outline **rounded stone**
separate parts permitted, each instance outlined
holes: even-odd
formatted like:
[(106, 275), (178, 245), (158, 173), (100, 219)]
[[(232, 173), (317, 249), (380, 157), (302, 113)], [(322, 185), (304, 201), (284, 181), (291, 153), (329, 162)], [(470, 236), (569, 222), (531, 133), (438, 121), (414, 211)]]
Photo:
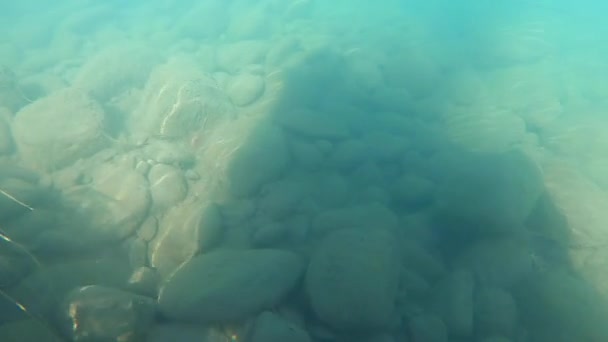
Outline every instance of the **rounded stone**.
[(234, 104), (241, 106), (246, 106), (254, 102), (263, 94), (265, 87), (265, 83), (263, 78), (259, 76), (250, 74), (242, 74), (235, 77), (232, 81), (228, 89), (228, 92)]
[(270, 249), (260, 249), (258, 250), (223, 250), (197, 256), (179, 268), (162, 288), (159, 297), (159, 303), (161, 310), (167, 317), (181, 321), (201, 323), (235, 321), (276, 306), (297, 283), (304, 270), (304, 264), (298, 256), (290, 252)]

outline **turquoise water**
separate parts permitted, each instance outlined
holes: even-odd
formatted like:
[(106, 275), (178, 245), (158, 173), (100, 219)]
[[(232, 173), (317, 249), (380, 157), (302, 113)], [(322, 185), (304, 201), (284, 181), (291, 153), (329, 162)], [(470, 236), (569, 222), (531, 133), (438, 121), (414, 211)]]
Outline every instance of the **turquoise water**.
[(597, 2), (573, 3), (549, 1), (295, 0), (110, 1), (63, 1), (56, 3), (29, 0), (0, 5), (0, 341), (164, 341), (465, 342), (608, 341), (608, 272), (608, 145), (607, 30), (603, 22), (608, 5)]

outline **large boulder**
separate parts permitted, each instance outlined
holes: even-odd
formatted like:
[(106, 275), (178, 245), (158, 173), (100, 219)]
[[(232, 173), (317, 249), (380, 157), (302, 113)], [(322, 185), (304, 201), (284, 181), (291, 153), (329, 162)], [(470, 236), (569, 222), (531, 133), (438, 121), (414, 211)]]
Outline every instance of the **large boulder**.
[(333, 328), (345, 331), (360, 330), (367, 331), (380, 330), (388, 328), (394, 317), (399, 278), (399, 260), (393, 235), (387, 230), (369, 227), (365, 229), (350, 229), (336, 231), (325, 238), (312, 256), (306, 276), (306, 289), (310, 298), (312, 309), (321, 320)]
[(251, 104), (258, 100), (263, 95), (265, 88), (265, 81), (261, 76), (250, 73), (241, 73), (232, 80), (227, 90), (230, 97), (234, 103), (239, 106), (246, 106)]
[(465, 153), (461, 155), (452, 156), (436, 165), (439, 169), (450, 171), (441, 180), (437, 195), (436, 215), (441, 226), (446, 232), (452, 233), (461, 237), (465, 234), (476, 234), (489, 235), (501, 233), (511, 234), (522, 229), (526, 220), (535, 208), (545, 189), (541, 172), (537, 165), (522, 152), (517, 150), (507, 152), (492, 154)]
[(156, 56), (149, 50), (141, 46), (139, 46), (132, 44), (119, 44), (108, 48), (101, 51), (88, 60), (77, 73), (73, 84), (86, 91), (98, 100), (104, 102), (122, 94), (132, 87), (139, 87), (145, 82)]
[(38, 208), (14, 223), (14, 227), (19, 229), (19, 236), (22, 236), (28, 247), (40, 253), (59, 254), (103, 248), (109, 244), (123, 240), (134, 234), (144, 218), (150, 205), (150, 195), (146, 178), (131, 167), (120, 163), (107, 162), (90, 171), (87, 175), (90, 181), (64, 189), (61, 204), (51, 208)]
[(150, 243), (148, 248), (149, 258), (152, 266), (157, 269), (162, 276), (169, 276), (181, 265), (189, 260), (198, 253), (205, 253), (216, 246), (222, 237), (223, 231), (220, 213), (216, 205), (207, 202), (185, 202), (170, 209), (160, 220), (157, 234)]
[(154, 69), (144, 89), (140, 104), (130, 119), (130, 129), (139, 137), (158, 136), (174, 138), (184, 137), (193, 132), (212, 128), (217, 122), (227, 118), (234, 114), (232, 105), (226, 94), (220, 88), (216, 79), (211, 75), (204, 72), (194, 60), (183, 56), (173, 58)]
[(277, 179), (289, 164), (290, 160), (290, 156), (286, 141), (286, 137), (283, 130), (271, 124), (263, 124), (253, 131), (249, 136), (246, 144), (240, 147), (234, 155), (227, 166), (226, 173), (230, 183), (230, 193), (238, 197), (243, 197), (250, 196), (259, 191), (261, 186)]
[(38, 100), (22, 108), (15, 117), (13, 128), (13, 134), (21, 157), (24, 163), (32, 167), (47, 170), (60, 168), (74, 162), (80, 158), (87, 157), (101, 149), (106, 141), (104, 134), (105, 114), (102, 106), (84, 92), (75, 88), (65, 88)]
[(297, 283), (304, 270), (304, 264), (298, 256), (290, 252), (278, 250), (264, 249), (266, 250), (223, 250), (197, 256), (178, 269), (161, 290), (159, 300), (161, 312), (170, 318), (186, 322), (223, 322), (239, 320), (266, 309), (271, 309), (279, 303)]
[(127, 335), (129, 340), (135, 340), (142, 339), (147, 333), (153, 322), (156, 311), (156, 302), (151, 298), (137, 295), (114, 288), (96, 285), (91, 285), (74, 289), (65, 297), (58, 311), (61, 331), (73, 341), (110, 340), (123, 340)]

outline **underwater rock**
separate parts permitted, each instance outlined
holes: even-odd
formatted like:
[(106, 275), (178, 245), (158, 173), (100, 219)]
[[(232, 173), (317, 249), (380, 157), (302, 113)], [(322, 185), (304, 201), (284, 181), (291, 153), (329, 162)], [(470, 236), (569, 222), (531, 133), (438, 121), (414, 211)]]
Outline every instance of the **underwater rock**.
[(275, 40), (273, 40), (266, 57), (266, 62), (265, 64), (269, 67), (275, 67), (277, 68), (283, 66), (291, 61), (301, 58), (300, 51), (301, 48), (300, 43), (297, 38), (289, 35), (285, 35)]
[[(181, 167), (193, 164), (195, 157), (187, 144), (184, 142), (168, 140), (154, 139), (148, 139), (141, 152), (144, 158), (148, 159), (147, 164), (154, 163), (154, 162)], [(151, 168), (151, 165), (147, 166)]]
[(448, 342), (448, 336), (447, 329), (444, 322), (438, 316), (431, 314), (424, 314), (412, 318), (408, 323), (412, 342)]
[(420, 176), (413, 174), (404, 174), (396, 180), (391, 190), (393, 201), (399, 205), (411, 209), (418, 209), (429, 206), (433, 203), (435, 191), (435, 184), (429, 180)]
[(188, 190), (186, 182), (182, 173), (175, 167), (163, 164), (156, 164), (149, 170), (148, 178), (150, 185), (150, 191), (154, 209), (157, 210), (162, 211), (182, 201), (187, 195)]
[(228, 165), (227, 176), (230, 181), (230, 192), (237, 197), (245, 197), (253, 194), (258, 191), (263, 184), (277, 179), (289, 164), (291, 157), (286, 142), (286, 138), (282, 129), (271, 124), (259, 127), (252, 135), (247, 142), (247, 144), (242, 146), (234, 155)]
[(394, 237), (385, 229), (373, 227), (368, 228), (340, 230), (328, 235), (313, 253), (306, 275), (306, 289), (310, 299), (312, 309), (323, 322), (340, 331), (381, 331), (388, 328), (396, 311), (396, 303), (399, 279), (399, 260)]
[(349, 139), (336, 143), (335, 148), (334, 148), (330, 157), (332, 162), (338, 167), (348, 169), (354, 168), (364, 164), (372, 158), (371, 153), (371, 147), (369, 146), (359, 139)]
[(270, 218), (276, 219), (280, 219), (291, 216), (298, 211), (299, 205), (305, 196), (309, 194), (310, 184), (310, 180), (304, 177), (293, 176), (270, 183), (262, 187), (258, 201), (258, 211), (262, 214)]
[(148, 215), (137, 230), (137, 234), (138, 238), (146, 242), (149, 242), (154, 239), (158, 231), (158, 220), (156, 217)]
[(289, 140), (290, 150), (294, 160), (298, 168), (303, 169), (319, 169), (323, 164), (325, 160), (325, 156), (321, 149), (315, 144), (311, 142), (307, 142), (306, 140), (298, 141), (292, 137)]
[(14, 145), (10, 124), (5, 119), (1, 117), (1, 110), (0, 112), (0, 155), (5, 155), (9, 154), (13, 151)]
[(465, 107), (454, 106), (445, 112), (444, 117), (446, 138), (450, 141), (472, 151), (491, 153), (501, 153), (509, 150), (516, 146), (525, 146), (530, 143), (526, 141), (530, 138), (526, 122), (519, 116), (510, 111), (490, 105), (483, 101), (478, 101), (473, 104)]
[(260, 247), (269, 247), (274, 245), (279, 244), (284, 240), (290, 228), (286, 223), (282, 222), (267, 222), (261, 224), (253, 229), (255, 229), (251, 237), (251, 242), (253, 246)]
[(441, 84), (441, 67), (434, 57), (425, 52), (417, 51), (413, 53), (402, 48), (401, 50), (387, 58), (382, 67), (384, 84), (397, 89), (404, 89), (405, 93), (401, 97), (402, 100), (405, 95), (417, 99), (432, 95), (436, 90), (437, 84)]
[(518, 309), (514, 297), (508, 292), (499, 288), (483, 288), (477, 292), (475, 300), (475, 324), (476, 336), (481, 337), (501, 336), (512, 337), (516, 337), (516, 333), (518, 328)]
[(15, 203), (11, 204), (28, 213), (12, 221), (8, 229), (21, 242), (37, 253), (64, 255), (78, 251), (82, 252), (103, 249), (132, 235), (139, 226), (149, 206), (149, 196), (147, 182), (143, 176), (127, 166), (112, 162), (93, 165), (93, 170), (79, 167), (72, 170), (67, 178), (72, 179), (63, 182), (61, 192), (42, 188), (36, 197), (29, 197), (27, 192), (11, 186), (6, 188), (19, 198), (32, 206), (34, 211)]
[(171, 275), (180, 265), (189, 260), (198, 253), (206, 253), (217, 246), (223, 236), (223, 229), (219, 210), (214, 203), (185, 202), (170, 209), (160, 221), (157, 234), (148, 247), (150, 264), (164, 277)]
[(0, 238), (0, 289), (8, 288), (14, 285), (34, 269), (37, 265), (37, 261), (30, 255), (29, 255), (27, 250), (21, 247), (21, 245), (10, 242)]
[(339, 173), (327, 170), (324, 172), (320, 172), (311, 174), (310, 177), (313, 184), (311, 196), (311, 200), (316, 209), (311, 211), (315, 214), (324, 209), (331, 210), (345, 206), (352, 200), (353, 190), (351, 184), (349, 184), (348, 179)]
[(115, 288), (122, 288), (126, 283), (131, 271), (127, 263), (117, 257), (103, 257), (95, 259), (79, 258), (73, 258), (67, 261), (62, 261), (37, 269), (26, 277), (16, 286), (9, 291), (11, 295), (27, 308), (29, 312), (45, 317), (56, 312), (61, 300), (71, 291), (79, 287), (93, 284)]
[(128, 257), (130, 266), (135, 269), (141, 267), (145, 266), (147, 263), (147, 243), (139, 238), (131, 238), (125, 242), (125, 247)]
[(96, 168), (91, 175), (92, 182), (86, 186), (77, 187), (65, 193), (66, 203), (70, 204), (76, 214), (87, 218), (88, 224), (84, 226), (89, 228), (85, 230), (84, 227), (78, 227), (79, 233), (71, 233), (80, 239), (84, 230), (91, 235), (91, 244), (98, 238), (98, 243), (102, 241), (117, 241), (125, 238), (135, 232), (143, 220), (150, 204), (150, 194), (148, 190), (148, 183), (144, 176), (128, 166), (117, 163), (105, 163)]
[(421, 276), (414, 272), (407, 269), (408, 268), (402, 268), (400, 275), (400, 287), (402, 288), (402, 292), (406, 293), (413, 298), (425, 298), (431, 288), (429, 282)]
[(267, 7), (261, 3), (252, 6), (252, 3), (234, 3), (231, 7), (232, 13), (247, 13), (247, 15), (239, 15), (231, 16), (230, 24), (227, 30), (226, 35), (230, 37), (236, 41), (271, 36), (273, 35), (272, 29), (274, 28), (277, 18), (275, 11), (269, 11)]
[(143, 267), (135, 268), (132, 274), (128, 281), (127, 287), (132, 291), (136, 293), (155, 298), (157, 297), (158, 293), (159, 286), (161, 281), (160, 276), (157, 271), (149, 267)]
[(511, 288), (519, 283), (537, 270), (541, 261), (525, 243), (520, 239), (503, 238), (501, 239), (487, 239), (479, 241), (472, 245), (453, 260), (454, 266), (472, 270), (479, 285), (502, 288)]
[(247, 341), (254, 342), (282, 342), (286, 341), (295, 342), (311, 342), (311, 339), (306, 330), (299, 327), (294, 323), (279, 315), (273, 313), (269, 311), (265, 311), (257, 317), (251, 336)]
[(92, 285), (74, 289), (66, 297), (60, 307), (60, 313), (61, 329), (70, 341), (86, 341), (119, 340), (137, 341), (143, 339), (153, 322), (156, 311), (156, 302), (152, 299), (109, 287)]
[(392, 229), (397, 226), (398, 218), (390, 209), (379, 203), (375, 202), (356, 205), (324, 211), (314, 218), (312, 226), (313, 233), (319, 235), (327, 234), (337, 230), (344, 229), (362, 228), (369, 229)]
[(146, 342), (190, 342), (194, 341), (207, 342), (222, 342), (229, 341), (233, 336), (240, 337), (240, 334), (236, 334), (231, 331), (216, 327), (197, 324), (168, 323), (154, 325), (150, 330), (147, 337)]
[(170, 59), (153, 70), (143, 92), (139, 105), (129, 119), (129, 128), (138, 137), (160, 136), (164, 138), (183, 138), (196, 131), (210, 129), (220, 122), (230, 118), (234, 115), (233, 109), (228, 97), (219, 86), (216, 79), (202, 71), (194, 59), (189, 57), (179, 56)]
[(258, 100), (263, 93), (265, 88), (265, 83), (263, 78), (252, 74), (244, 73), (236, 76), (229, 85), (227, 92), (232, 100), (233, 103), (239, 106), (247, 106)]
[(325, 113), (308, 109), (293, 109), (281, 114), (276, 117), (277, 122), (287, 130), (291, 132), (305, 136), (304, 137), (334, 140), (339, 140), (348, 138), (349, 134), (348, 127), (342, 118), (338, 118), (337, 115), (331, 115), (331, 113)]
[(369, 129), (364, 132), (360, 141), (367, 147), (367, 153), (369, 153), (369, 158), (373, 161), (380, 163), (385, 162), (393, 162), (400, 159), (407, 152), (410, 147), (409, 140), (402, 135), (404, 134), (394, 134), (377, 130), (371, 131)]
[[(223, 0), (209, 0), (188, 6), (188, 10), (183, 11), (185, 14), (178, 18), (172, 26), (171, 36), (182, 37), (187, 37), (195, 40), (199, 42), (210, 40), (214, 41), (227, 29), (230, 18), (230, 8)], [(173, 7), (167, 10), (175, 10)]]
[(288, 251), (266, 249), (257, 250), (220, 250), (197, 256), (178, 269), (161, 289), (159, 299), (161, 311), (170, 318), (184, 322), (200, 323), (211, 322), (227, 322), (241, 319), (265, 309), (270, 309), (277, 305), (297, 283), (304, 270), (304, 264), (298, 256)]
[(446, 268), (443, 262), (436, 253), (432, 253), (428, 248), (426, 248), (417, 241), (413, 239), (400, 241), (400, 253), (402, 260), (402, 264), (421, 276), (426, 280), (430, 282), (434, 282), (439, 278), (444, 275)]
[(101, 102), (105, 102), (127, 91), (133, 87), (139, 87), (143, 85), (157, 57), (149, 50), (143, 46), (138, 46), (132, 42), (128, 44), (120, 44), (104, 49), (87, 60), (87, 61), (80, 69), (75, 77), (73, 85), (87, 92)]
[[(6, 176), (2, 177), (0, 174), (0, 189), (4, 193), (0, 193), (0, 218), (3, 222), (31, 212), (40, 205), (52, 203), (54, 193), (50, 189), (38, 185), (34, 182), (31, 182), (22, 178)], [(5, 229), (7, 227), (1, 227)]]
[(34, 341), (57, 342), (64, 342), (64, 338), (60, 337), (58, 333), (46, 327), (38, 321), (30, 318), (26, 318), (7, 323), (0, 324), (0, 335), (3, 339), (3, 341)]
[(441, 317), (446, 326), (450, 336), (468, 338), (472, 336), (474, 325), (474, 289), (475, 281), (472, 273), (458, 270), (449, 274), (439, 282), (433, 294), (433, 309)]
[(17, 148), (21, 158), (28, 166), (45, 170), (60, 168), (74, 162), (80, 158), (89, 156), (102, 149), (107, 142), (104, 136), (105, 115), (103, 107), (84, 92), (75, 88), (67, 88), (55, 92), (24, 107), (18, 112), (14, 120), (13, 133)]
[(503, 153), (491, 154), (472, 153), (450, 156), (451, 161), (439, 161), (438, 167), (450, 170), (444, 180), (438, 184), (436, 214), (438, 223), (444, 232), (458, 236), (484, 236), (500, 234), (515, 234), (522, 229), (527, 218), (531, 214), (545, 190), (543, 179), (540, 169), (522, 151), (514, 150)]
[(503, 336), (494, 336), (486, 338), (485, 338), (480, 341), (482, 342), (512, 342), (512, 340), (507, 338)]
[(531, 341), (558, 341), (565, 337), (569, 341), (608, 341), (608, 327), (605, 319), (608, 315), (608, 308), (604, 299), (598, 295), (596, 285), (572, 271), (565, 269), (550, 269), (543, 272), (538, 272), (526, 281), (525, 286), (521, 286), (514, 292), (523, 322), (526, 322), (526, 327)]
[(234, 43), (222, 45), (217, 49), (217, 63), (220, 69), (229, 73), (236, 73), (251, 65), (262, 64), (266, 56), (269, 44), (263, 41), (257, 40), (243, 40)]

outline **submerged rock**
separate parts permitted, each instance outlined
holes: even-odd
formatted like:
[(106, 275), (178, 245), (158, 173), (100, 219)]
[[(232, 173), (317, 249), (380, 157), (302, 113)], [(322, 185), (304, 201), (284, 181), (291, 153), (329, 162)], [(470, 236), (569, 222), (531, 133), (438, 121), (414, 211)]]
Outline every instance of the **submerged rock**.
[(207, 252), (216, 247), (223, 237), (223, 229), (219, 210), (216, 205), (210, 203), (188, 202), (175, 207), (168, 211), (160, 222), (156, 236), (149, 244), (148, 249), (150, 264), (164, 277), (168, 277), (181, 265), (191, 259), (194, 255)]
[(312, 308), (322, 321), (336, 329), (347, 331), (353, 330), (364, 331), (382, 330), (390, 326), (396, 307), (399, 277), (399, 261), (393, 236), (387, 230), (370, 228), (366, 229), (340, 230), (329, 235), (313, 254), (306, 276), (306, 289), (309, 294)]
[(134, 341), (141, 340), (146, 334), (153, 321), (156, 309), (156, 302), (151, 298), (140, 296), (116, 289), (102, 286), (93, 285), (78, 288), (69, 293), (60, 307), (61, 328), (65, 336), (68, 336), (71, 341)]
[(74, 88), (66, 88), (55, 92), (24, 107), (16, 115), (13, 126), (13, 133), (19, 153), (23, 161), (31, 167), (43, 169), (54, 169), (62, 167), (74, 162), (80, 158), (87, 157), (100, 150), (107, 143), (104, 135), (105, 113), (101, 105), (84, 92)]
[(306, 331), (295, 324), (284, 318), (279, 315), (267, 311), (260, 314), (256, 320), (250, 340), (252, 342), (282, 342), (286, 341), (295, 342), (311, 342), (311, 338)]
[(264, 93), (265, 83), (263, 78), (254, 74), (243, 73), (233, 79), (227, 91), (234, 104), (241, 106), (246, 106), (255, 102)]
[(238, 320), (266, 309), (270, 309), (277, 305), (297, 283), (304, 270), (304, 264), (298, 256), (290, 252), (270, 249), (258, 250), (223, 250), (197, 256), (179, 268), (161, 289), (159, 299), (161, 312), (170, 318), (185, 322), (224, 322)]
[(436, 165), (441, 169), (450, 168), (450, 171), (438, 187), (437, 196), (436, 216), (443, 230), (454, 235), (478, 234), (482, 235), (513, 234), (522, 229), (526, 220), (533, 211), (545, 190), (541, 171), (523, 152), (516, 150), (497, 154), (465, 154), (458, 156), (450, 156)]

